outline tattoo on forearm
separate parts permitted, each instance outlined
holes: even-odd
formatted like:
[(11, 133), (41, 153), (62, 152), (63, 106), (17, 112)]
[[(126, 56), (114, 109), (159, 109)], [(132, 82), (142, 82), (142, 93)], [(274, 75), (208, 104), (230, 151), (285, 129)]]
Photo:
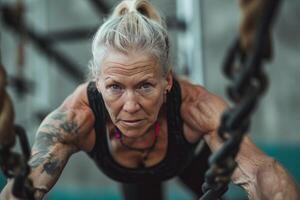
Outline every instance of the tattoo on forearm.
[(47, 159), (48, 158), (44, 155), (40, 155), (40, 153), (38, 154), (36, 154), (32, 156), (29, 162), (29, 164), (32, 168), (36, 168), (37, 167)]
[(60, 171), (59, 169), (61, 168), (60, 161), (58, 159), (54, 159), (54, 160), (46, 162), (43, 166), (42, 174), (44, 172), (45, 172), (50, 175), (54, 175), (59, 171)]
[(37, 134), (35, 142), (32, 149), (38, 153), (34, 154), (30, 160), (29, 164), (34, 168), (40, 165), (45, 162), (47, 162), (43, 166), (43, 170), (49, 174), (53, 174), (59, 167), (59, 163), (60, 163), (58, 159), (53, 159), (50, 152), (53, 145), (58, 142), (65, 143), (64, 138), (71, 134), (72, 135), (76, 135), (78, 132), (78, 125), (76, 121), (68, 120), (67, 117), (67, 113), (63, 112), (55, 112), (49, 116), (49, 121), (46, 123), (41, 125), (40, 129)]
[(48, 148), (60, 139), (58, 135), (56, 133), (49, 130), (48, 132), (43, 131), (39, 131), (37, 135), (35, 145), (34, 143), (34, 148), (40, 151), (44, 152), (49, 150)]
[(60, 125), (60, 129), (61, 128), (66, 132), (72, 134), (77, 134), (78, 126), (76, 122), (66, 122), (68, 123), (63, 123)]

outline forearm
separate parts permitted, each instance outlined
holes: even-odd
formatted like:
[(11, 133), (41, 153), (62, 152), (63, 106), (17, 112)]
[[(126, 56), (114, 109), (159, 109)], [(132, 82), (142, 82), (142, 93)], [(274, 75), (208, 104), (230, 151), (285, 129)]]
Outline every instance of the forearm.
[[(29, 177), (33, 184), (34, 192), (35, 199), (42, 199), (45, 194), (51, 189), (58, 179), (69, 157), (79, 149), (72, 143), (73, 139), (77, 134), (73, 131), (76, 127), (75, 123), (62, 119), (66, 116), (61, 112), (56, 112), (49, 116), (42, 124), (38, 130), (33, 147), (31, 153), (32, 154), (29, 163), (31, 170)], [(18, 199), (13, 196), (12, 192), (13, 180), (10, 180), (1, 195), (1, 199), (10, 200)]]
[[(66, 163), (69, 156), (67, 149), (63, 148), (58, 145), (54, 145), (48, 153), (38, 152), (34, 153), (30, 161), (31, 171), (28, 177), (32, 183), (34, 194), (35, 200), (39, 200), (43, 199), (44, 195), (51, 189), (58, 179)], [(13, 189), (14, 179), (9, 179), (7, 184), (1, 193), (0, 200), (15, 200), (20, 199), (13, 196)], [(55, 149), (59, 149), (56, 151), (55, 153)]]
[(33, 185), (39, 192), (46, 193), (51, 189), (58, 179), (62, 171), (68, 160), (71, 155), (79, 150), (76, 145), (73, 141), (76, 140), (77, 134), (77, 125), (74, 121), (67, 119), (69, 117), (68, 113), (57, 111), (55, 111), (47, 117), (41, 125), (38, 130), (32, 150), (31, 154), (32, 154), (31, 158), (29, 162), (32, 170), (30, 176), (33, 181)]
[[(22, 200), (20, 199), (15, 197), (12, 193), (12, 189), (14, 181), (13, 179), (9, 179), (7, 184), (3, 189), (1, 192), (0, 196), (0, 200)], [(44, 189), (34, 187), (34, 199), (37, 200), (42, 200), (47, 191), (43, 190)]]
[[(254, 200), (300, 200), (300, 195), (299, 188), (295, 182), (288, 174), (286, 170), (275, 160), (267, 155), (257, 148), (255, 144), (246, 136), (243, 140), (241, 144), (239, 152), (236, 158), (237, 166), (231, 178), (234, 183), (242, 187), (247, 192), (249, 199)], [(214, 135), (205, 136), (206, 141), (214, 153), (221, 147), (222, 143), (216, 134), (212, 134)]]
[(232, 181), (237, 184), (243, 187), (246, 191), (248, 195), (249, 199), (258, 200), (299, 200), (300, 198), (299, 188), (292, 178), (291, 178), (283, 168), (276, 160), (269, 158), (266, 162), (256, 170), (256, 174), (247, 175), (243, 169), (239, 168), (235, 171), (240, 171), (240, 175), (249, 178), (241, 178)]
[[(276, 160), (272, 160), (271, 162), (267, 163), (267, 165), (257, 171), (257, 182), (256, 184), (258, 188), (262, 188), (256, 193), (259, 195), (258, 198), (252, 198), (255, 199), (262, 199), (279, 200), (283, 199), (292, 200), (298, 200), (300, 199), (300, 195), (299, 188), (295, 182), (292, 178), (287, 172)], [(254, 191), (253, 194), (255, 194)]]
[(239, 153), (236, 160), (238, 165), (232, 177), (232, 181), (245, 189), (248, 195), (249, 199), (262, 200), (299, 200), (300, 198), (299, 188), (295, 182), (292, 178), (282, 166), (272, 158), (268, 156), (261, 151), (246, 137), (243, 142)]
[(30, 163), (32, 169), (31, 173), (29, 177), (33, 182), (33, 186), (36, 191), (38, 197), (39, 196), (38, 194), (42, 192), (44, 194), (48, 192), (53, 186), (57, 181), (60, 176), (63, 169), (66, 164), (69, 157), (71, 153), (71, 149), (69, 149), (62, 144), (56, 144), (47, 154), (43, 154), (43, 152), (38, 152), (33, 154)]

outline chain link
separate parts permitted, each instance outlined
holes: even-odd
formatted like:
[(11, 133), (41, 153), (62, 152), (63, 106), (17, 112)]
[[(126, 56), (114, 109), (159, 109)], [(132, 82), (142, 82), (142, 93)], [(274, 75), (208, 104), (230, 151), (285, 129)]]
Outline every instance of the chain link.
[[(12, 193), (15, 197), (28, 200), (34, 200), (34, 193), (31, 180), (28, 177), (30, 170), (28, 163), (30, 156), (30, 150), (28, 141), (24, 129), (21, 127), (13, 124), (14, 118), (13, 107), (5, 88), (6, 86), (6, 74), (4, 68), (1, 64), (1, 57), (0, 60), (0, 98), (1, 96), (0, 105), (0, 167), (6, 177), (10, 178), (14, 178), (14, 183), (12, 189)], [(16, 137), (19, 138), (19, 142), (21, 146), (22, 153), (16, 153), (12, 151), (12, 147), (14, 146)]]
[(269, 32), (276, 13), (280, 3), (280, 0), (264, 0), (266, 1), (263, 8), (261, 18), (256, 28), (256, 32), (251, 50), (245, 50), (241, 48), (241, 42), (240, 37), (235, 39), (231, 47), (230, 47), (223, 66), (223, 71), (226, 77), (232, 81), (231, 85), (227, 88), (227, 92), (230, 99), (234, 102), (234, 106), (223, 113), (218, 131), (218, 135), (223, 139), (224, 143), (220, 149), (213, 154), (212, 154), (209, 160), (210, 167), (205, 175), (205, 182), (202, 187), (204, 194), (199, 200), (214, 200), (219, 199), (227, 190), (230, 179), (236, 166), (235, 158), (239, 150), (242, 139), (250, 127), (251, 116), (255, 110), (261, 97), (266, 90), (268, 83), (266, 75), (263, 70), (263, 62), (269, 58), (268, 54), (264, 53), (269, 46)]

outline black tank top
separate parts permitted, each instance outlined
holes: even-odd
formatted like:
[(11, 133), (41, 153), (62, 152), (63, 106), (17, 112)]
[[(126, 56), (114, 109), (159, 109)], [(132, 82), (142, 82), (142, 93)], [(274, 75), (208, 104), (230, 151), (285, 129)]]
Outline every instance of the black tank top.
[(197, 143), (193, 144), (189, 143), (185, 138), (183, 134), (183, 124), (180, 113), (181, 97), (180, 84), (174, 79), (172, 89), (168, 94), (166, 103), (167, 109), (168, 139), (166, 155), (158, 164), (149, 167), (133, 168), (122, 166), (113, 159), (109, 147), (108, 141), (109, 137), (106, 128), (106, 119), (109, 117), (101, 94), (98, 91), (95, 85), (95, 82), (90, 82), (87, 89), (89, 104), (95, 116), (95, 122), (94, 126), (96, 135), (96, 140), (93, 149), (88, 154), (95, 162), (100, 169), (109, 177), (117, 181), (127, 183), (143, 183), (149, 181), (160, 182), (178, 175), (190, 162), (192, 160)]

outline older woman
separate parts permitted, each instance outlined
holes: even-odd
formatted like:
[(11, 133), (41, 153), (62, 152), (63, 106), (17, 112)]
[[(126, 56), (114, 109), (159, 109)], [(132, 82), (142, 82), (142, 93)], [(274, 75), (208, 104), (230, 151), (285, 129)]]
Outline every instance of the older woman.
[[(100, 28), (96, 34), (92, 45), (93, 59), (91, 63), (91, 70), (92, 80), (88, 83), (79, 86), (63, 103), (44, 120), (38, 130), (30, 163), (32, 167), (31, 177), (35, 188), (35, 199), (42, 199), (56, 182), (70, 156), (75, 152), (84, 151), (92, 158), (100, 169), (109, 177), (121, 183), (125, 199), (162, 199), (160, 183), (172, 177), (178, 176), (197, 196), (201, 196), (201, 186), (207, 165), (207, 158), (210, 152), (206, 147), (200, 154), (195, 155), (195, 148), (199, 140), (204, 139), (213, 152), (221, 146), (216, 133), (219, 123), (219, 119), (226, 106), (223, 100), (201, 87), (174, 77), (171, 72), (169, 61), (169, 40), (161, 18), (153, 7), (145, 0), (122, 1), (116, 8), (113, 14)], [(245, 138), (237, 158), (238, 167), (232, 178), (234, 182), (244, 187), (251, 199), (297, 199), (297, 187), (280, 165), (271, 158), (262, 153), (249, 139)], [(10, 192), (11, 181), (4, 190), (2, 194), (3, 199), (13, 199)]]

